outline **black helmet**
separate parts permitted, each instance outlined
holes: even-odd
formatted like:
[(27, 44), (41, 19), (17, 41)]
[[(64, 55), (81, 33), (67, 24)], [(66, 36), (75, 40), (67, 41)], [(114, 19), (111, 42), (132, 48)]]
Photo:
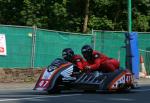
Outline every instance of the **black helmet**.
[(92, 56), (93, 50), (91, 46), (89, 45), (84, 45), (81, 50), (82, 53), (85, 59), (90, 59)]
[(73, 55), (74, 57), (74, 51), (70, 48), (65, 48), (62, 52), (62, 57), (66, 60), (71, 62), (72, 60)]

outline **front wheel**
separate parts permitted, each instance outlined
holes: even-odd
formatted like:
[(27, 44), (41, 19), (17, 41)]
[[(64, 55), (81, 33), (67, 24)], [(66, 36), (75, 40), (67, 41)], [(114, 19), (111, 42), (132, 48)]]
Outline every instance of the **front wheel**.
[(61, 92), (61, 90), (60, 85), (62, 80), (61, 77), (58, 77), (58, 78), (55, 83), (54, 87), (50, 90), (47, 91), (49, 95), (50, 94), (57, 94)]
[(61, 88), (60, 90), (59, 86), (56, 86), (52, 89), (47, 91), (49, 95), (50, 94), (57, 94), (61, 92)]

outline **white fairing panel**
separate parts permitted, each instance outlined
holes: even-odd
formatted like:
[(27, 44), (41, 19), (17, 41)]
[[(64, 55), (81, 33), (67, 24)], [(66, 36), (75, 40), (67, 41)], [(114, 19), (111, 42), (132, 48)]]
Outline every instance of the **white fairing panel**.
[(46, 69), (42, 77), (42, 79), (46, 79), (46, 80), (50, 79), (50, 78), (54, 71), (50, 72), (49, 73)]
[(65, 70), (61, 72), (61, 75), (64, 77), (71, 77), (71, 75), (73, 72), (73, 65), (72, 65), (66, 69)]

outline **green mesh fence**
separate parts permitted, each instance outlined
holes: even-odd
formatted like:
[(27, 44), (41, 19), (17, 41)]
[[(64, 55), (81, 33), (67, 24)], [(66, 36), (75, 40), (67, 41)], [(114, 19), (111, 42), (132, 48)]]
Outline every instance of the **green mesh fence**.
[[(102, 31), (93, 30), (93, 35), (90, 35), (70, 33), (54, 31), (43, 30), (41, 29), (36, 29), (32, 27), (24, 27), (12, 26), (0, 25), (0, 34), (5, 34), (6, 37), (7, 55), (5, 56), (0, 55), (0, 67), (3, 68), (12, 68), (17, 67), (21, 68), (32, 67), (44, 67), (46, 66), (56, 58), (61, 56), (61, 52), (64, 48), (69, 47), (73, 49), (77, 54), (81, 54), (80, 50), (81, 48), (84, 44), (88, 44), (92, 45), (95, 44), (95, 49), (109, 56), (110, 57), (120, 60), (122, 68), (123, 67), (125, 67), (125, 48), (122, 47), (125, 46), (125, 39), (124, 32)], [(150, 37), (149, 33), (138, 33), (138, 38), (139, 50), (140, 54), (144, 57), (144, 61), (146, 69), (150, 75)], [(95, 39), (92, 38), (94, 37)]]
[(108, 32), (104, 31), (106, 32), (100, 31), (94, 31), (94, 35), (96, 36), (96, 40), (95, 40), (96, 42), (95, 49), (103, 53), (112, 58), (114, 58), (118, 60), (120, 60), (122, 68), (123, 67), (125, 67), (125, 48), (122, 47), (125, 46), (125, 42), (123, 41), (125, 41), (124, 37), (124, 33), (122, 32)]
[(0, 56), (0, 67), (6, 67), (4, 68), (11, 67), (30, 67), (31, 55), (32, 40), (28, 35), (28, 33), (32, 33), (32, 29), (31, 28), (27, 28), (8, 26), (0, 26), (0, 34), (5, 34), (6, 38), (6, 42), (7, 54), (6, 56)]
[(87, 35), (70, 33), (60, 32), (54, 31), (50, 31), (38, 29), (35, 30), (34, 28), (26, 27), (22, 27), (10, 26), (0, 25), (0, 34), (5, 34), (6, 38), (7, 51), (7, 55), (5, 56), (0, 56), (0, 67), (3, 68), (12, 68), (17, 67), (21, 68), (32, 67), (44, 67), (46, 66), (56, 58), (59, 57), (61, 57), (61, 52), (64, 48), (68, 47), (72, 48), (75, 52), (75, 53), (80, 54), (80, 50), (83, 45), (86, 44), (91, 44), (91, 40), (92, 36), (91, 35)]
[(69, 47), (71, 48), (76, 52), (74, 53), (81, 54), (80, 50), (83, 45), (86, 44), (91, 44), (91, 35), (87, 35), (75, 34), (60, 32), (48, 31), (42, 30), (38, 30), (37, 34), (36, 43), (36, 51), (35, 55), (36, 53), (35, 65), (37, 66), (46, 65), (56, 58), (57, 57), (61, 57), (61, 53), (64, 48), (68, 48)]
[[(125, 57), (126, 53), (125, 52), (125, 48), (122, 47), (125, 46), (125, 32), (121, 32), (105, 31), (101, 31), (93, 30), (93, 33), (96, 39), (95, 40), (95, 49), (109, 56), (110, 57), (114, 58), (119, 59), (122, 67), (125, 67)], [(144, 60), (145, 67), (147, 71), (148, 74), (150, 74), (150, 33), (140, 33), (139, 31), (138, 36), (138, 41), (139, 53), (143, 56)]]
[(139, 53), (141, 54), (144, 59), (144, 62), (146, 70), (149, 76), (150, 74), (150, 33), (139, 33), (138, 38), (139, 49)]

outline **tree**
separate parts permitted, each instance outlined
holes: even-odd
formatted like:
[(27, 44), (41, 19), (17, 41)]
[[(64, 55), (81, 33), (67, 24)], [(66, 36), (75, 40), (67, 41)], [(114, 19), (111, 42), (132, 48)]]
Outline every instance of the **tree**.
[(85, 14), (84, 18), (83, 29), (83, 33), (87, 32), (87, 27), (89, 14), (89, 1), (91, 0), (85, 0), (85, 10), (84, 14), (85, 12), (84, 16)]
[[(75, 32), (89, 32), (93, 29), (104, 30), (127, 31), (128, 26), (127, 17), (128, 14), (127, 9), (127, 0), (0, 0), (0, 24), (16, 25), (20, 25), (31, 26), (35, 25), (40, 28), (41, 28), (64, 31)], [(148, 0), (132, 0), (133, 26), (133, 30), (136, 31), (144, 31), (142, 32), (150, 31), (150, 1)]]
[(20, 20), (20, 12), (22, 8), (23, 4), (23, 2), (19, 0), (0, 0), (0, 9), (1, 7), (0, 14), (0, 23), (2, 24), (6, 24), (11, 25), (9, 24), (13, 25), (22, 24)]
[(133, 3), (133, 30), (136, 31), (144, 31), (142, 32), (150, 31), (150, 4), (149, 6), (150, 2), (149, 0), (135, 0)]

